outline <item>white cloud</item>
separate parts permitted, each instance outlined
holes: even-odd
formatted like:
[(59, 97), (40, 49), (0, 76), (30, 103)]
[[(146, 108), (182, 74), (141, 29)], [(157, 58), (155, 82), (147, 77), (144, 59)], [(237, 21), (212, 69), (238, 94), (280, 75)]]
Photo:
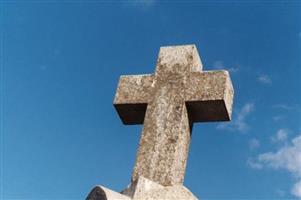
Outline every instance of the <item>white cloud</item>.
[(238, 67), (229, 67), (225, 66), (223, 61), (219, 60), (216, 61), (212, 64), (213, 68), (217, 69), (218, 70), (229, 70), (227, 71), (232, 72), (234, 73), (238, 71)]
[(263, 164), (268, 167), (275, 169), (285, 169), (289, 171), (298, 177), (301, 177), (301, 135), (299, 135), (299, 136), (293, 139), (291, 145), (286, 145), (281, 148), (276, 152), (269, 152), (261, 154), (258, 157), (258, 162)]
[(233, 114), (235, 114), (233, 120), (230, 122), (224, 123), (220, 123), (217, 127), (217, 129), (224, 129), (232, 131), (245, 132), (249, 129), (249, 126), (246, 121), (247, 116), (255, 109), (255, 107), (253, 103), (247, 103), (237, 112)]
[(262, 83), (265, 84), (271, 84), (272, 82), (271, 78), (269, 76), (262, 74), (258, 76), (257, 80)]
[(289, 130), (287, 129), (279, 129), (274, 136), (271, 137), (271, 141), (275, 143), (278, 142), (282, 142), (286, 141), (289, 133)]
[(282, 147), (275, 152), (269, 152), (261, 154), (256, 157), (256, 159), (251, 159), (251, 158), (247, 160), (247, 164), (251, 167), (256, 169), (269, 168), (277, 170), (281, 169), (286, 170), (292, 174), (298, 181), (297, 182), (294, 186), (292, 190), (292, 194), (300, 198), (301, 198), (301, 134), (291, 140), (291, 144), (287, 144)]
[(260, 145), (260, 141), (258, 139), (254, 138), (250, 140), (249, 143), (249, 149), (252, 150), (257, 149)]
[(300, 198), (301, 198), (301, 179), (299, 182), (295, 183), (294, 188), (293, 186), (291, 193), (292, 191), (292, 194)]

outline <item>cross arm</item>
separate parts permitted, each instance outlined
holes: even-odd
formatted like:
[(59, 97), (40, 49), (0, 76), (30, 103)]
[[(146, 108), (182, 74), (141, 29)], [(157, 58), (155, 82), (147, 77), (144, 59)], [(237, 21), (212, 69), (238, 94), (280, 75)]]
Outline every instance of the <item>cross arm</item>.
[(114, 101), (114, 105), (120, 117), (124, 124), (141, 124), (143, 123), (147, 105), (148, 101), (150, 98), (151, 89), (153, 81), (153, 75), (149, 74), (144, 75), (136, 75), (122, 76), (120, 77), (115, 97)]
[(189, 75), (187, 80), (185, 97), (189, 118), (193, 122), (223, 121), (228, 121), (231, 119), (233, 99), (234, 92), (228, 71), (220, 71), (194, 72)]

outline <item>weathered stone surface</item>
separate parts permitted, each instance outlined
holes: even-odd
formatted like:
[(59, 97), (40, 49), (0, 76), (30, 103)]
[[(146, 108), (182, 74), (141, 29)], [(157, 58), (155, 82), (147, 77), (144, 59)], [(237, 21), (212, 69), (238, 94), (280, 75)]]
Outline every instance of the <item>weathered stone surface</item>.
[(233, 88), (227, 71), (222, 71), (202, 72), (202, 65), (196, 47), (192, 44), (183, 46), (161, 47), (159, 54), (155, 73), (153, 75), (121, 76), (114, 101), (115, 107), (121, 118), (125, 124), (139, 124), (144, 123), (143, 133), (140, 140), (138, 153), (132, 177), (132, 182), (136, 182), (140, 175), (164, 186), (180, 185), (183, 183), (190, 140), (191, 129), (193, 122), (210, 121), (223, 121), (230, 120), (232, 111)]
[(133, 183), (125, 190), (122, 193), (130, 197), (134, 200), (173, 200), (177, 199), (182, 200), (180, 199), (187, 200), (197, 200), (197, 199), (187, 188), (182, 185), (169, 186), (165, 186), (165, 187), (154, 182), (150, 180), (140, 176), (135, 182), (131, 182)]
[(164, 186), (160, 185), (141, 176), (138, 179), (133, 182), (131, 182), (127, 188), (121, 192), (121, 193), (130, 197), (134, 199), (138, 199), (143, 197), (142, 193), (143, 194), (148, 193), (155, 190), (163, 190), (164, 188)]
[(135, 76), (121, 76), (119, 82), (114, 102), (114, 104), (119, 115), (122, 119), (124, 124), (142, 124), (144, 119), (146, 109), (148, 100), (151, 98), (149, 91), (151, 91), (151, 87), (153, 82), (153, 75), (139, 75)]
[(186, 92), (185, 96), (186, 104), (188, 109), (189, 117), (192, 122), (220, 121), (225, 121), (230, 120), (232, 112), (233, 94), (234, 91), (232, 85), (228, 72), (223, 70), (218, 71), (194, 72), (188, 75), (186, 87), (185, 92)]

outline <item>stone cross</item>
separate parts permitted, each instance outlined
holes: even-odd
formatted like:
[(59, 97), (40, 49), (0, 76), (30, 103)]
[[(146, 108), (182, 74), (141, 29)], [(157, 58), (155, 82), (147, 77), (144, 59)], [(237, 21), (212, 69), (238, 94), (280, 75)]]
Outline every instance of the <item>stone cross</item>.
[(175, 46), (161, 47), (157, 61), (155, 73), (153, 74), (121, 76), (114, 101), (114, 105), (118, 113), (124, 124), (144, 124), (135, 165), (132, 176), (132, 182), (136, 180), (141, 176), (151, 180), (164, 186), (171, 186), (183, 183), (190, 141), (193, 122), (225, 121), (230, 120), (232, 110), (233, 94), (233, 88), (228, 72), (223, 70), (217, 71), (202, 71), (202, 64), (195, 45), (186, 45), (182, 46)]

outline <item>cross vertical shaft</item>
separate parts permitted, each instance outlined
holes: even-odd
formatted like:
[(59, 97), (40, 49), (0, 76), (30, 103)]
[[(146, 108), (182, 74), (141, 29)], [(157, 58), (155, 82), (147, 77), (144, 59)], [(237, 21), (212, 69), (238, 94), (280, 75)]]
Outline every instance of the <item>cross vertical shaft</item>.
[(190, 135), (189, 124), (186, 107), (184, 104), (183, 81), (182, 79), (176, 80), (177, 76), (174, 77), (167, 80), (157, 81), (153, 91), (153, 98), (149, 103), (146, 112), (143, 131), (140, 142), (136, 163), (133, 174), (134, 181), (138, 176), (142, 174), (146, 177), (164, 185), (169, 185), (175, 183), (182, 183), (184, 176), (186, 161), (190, 140)]

